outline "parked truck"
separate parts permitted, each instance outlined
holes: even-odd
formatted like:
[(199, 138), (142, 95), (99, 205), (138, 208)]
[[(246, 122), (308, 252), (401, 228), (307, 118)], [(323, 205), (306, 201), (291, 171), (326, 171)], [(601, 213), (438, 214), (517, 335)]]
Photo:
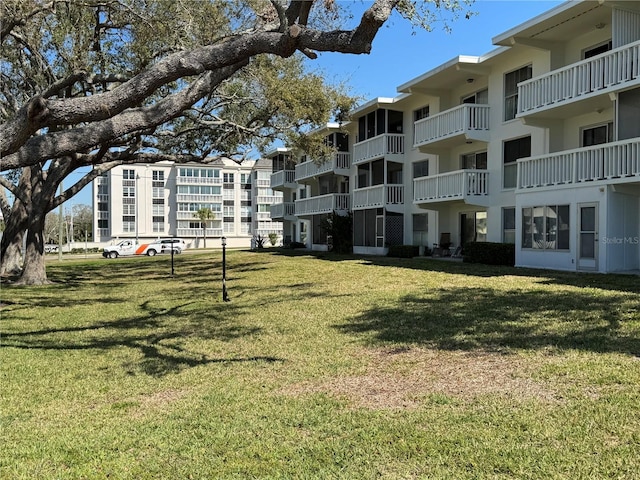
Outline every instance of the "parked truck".
[(132, 240), (124, 240), (115, 245), (104, 247), (102, 255), (106, 258), (116, 258), (120, 256), (145, 255), (152, 256), (161, 253), (171, 253), (172, 249), (174, 254), (180, 254), (186, 247), (184, 240), (176, 238), (169, 238), (167, 239), (159, 239), (150, 243), (139, 244)]

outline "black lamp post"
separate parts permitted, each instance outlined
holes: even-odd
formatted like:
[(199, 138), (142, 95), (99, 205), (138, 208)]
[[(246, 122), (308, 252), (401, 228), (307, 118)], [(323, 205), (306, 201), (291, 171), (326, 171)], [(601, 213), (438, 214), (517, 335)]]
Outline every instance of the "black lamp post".
[(223, 301), (228, 302), (229, 300), (226, 287), (226, 237), (223, 236), (221, 239), (222, 245), (222, 269), (223, 267), (222, 276), (222, 293)]

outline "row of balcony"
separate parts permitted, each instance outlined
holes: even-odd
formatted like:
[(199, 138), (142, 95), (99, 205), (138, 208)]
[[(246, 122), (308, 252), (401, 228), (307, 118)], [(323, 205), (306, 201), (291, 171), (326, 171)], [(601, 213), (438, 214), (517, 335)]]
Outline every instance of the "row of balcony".
[[(640, 41), (638, 41), (520, 83), (518, 87), (518, 117), (526, 117), (555, 107), (562, 117), (562, 108), (589, 97), (601, 96), (640, 85)], [(414, 122), (413, 147), (425, 150), (448, 147), (463, 140), (489, 141), (490, 125), (490, 106), (481, 104), (464, 104)], [(347, 175), (351, 164), (350, 154), (341, 152), (323, 163), (307, 162), (295, 166), (295, 172), (272, 175), (271, 188), (281, 187), (295, 188), (295, 183), (328, 172)], [(354, 144), (352, 164), (356, 165), (375, 159), (384, 157), (390, 160), (401, 161), (405, 150), (405, 135), (386, 133)]]
[[(628, 183), (640, 185), (640, 139), (636, 138), (591, 147), (553, 153), (540, 156), (524, 158), (517, 161), (517, 193), (523, 193), (530, 189), (551, 188), (569, 185), (619, 184)], [(344, 211), (384, 207), (391, 210), (399, 210), (405, 203), (404, 185), (384, 184), (354, 190), (352, 194), (328, 194), (287, 203), (271, 205), (271, 218), (289, 218)], [(413, 179), (413, 204), (422, 204), (458, 201), (478, 205), (486, 205), (490, 193), (489, 186), (490, 174), (488, 170), (466, 169)]]

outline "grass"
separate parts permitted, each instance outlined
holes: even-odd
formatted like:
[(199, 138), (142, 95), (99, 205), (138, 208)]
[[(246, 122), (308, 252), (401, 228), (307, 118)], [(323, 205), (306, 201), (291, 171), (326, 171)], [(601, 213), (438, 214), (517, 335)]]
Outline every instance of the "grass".
[(176, 258), (176, 275), (171, 278), (169, 257), (52, 262), (47, 269), (54, 285), (25, 288), (3, 285), (1, 293), (0, 478), (119, 478), (292, 478), (399, 479), (422, 478), (640, 478), (640, 278), (632, 276), (585, 275), (450, 263), (427, 259), (403, 260), (262, 252), (230, 251), (227, 256), (230, 303), (221, 302), (220, 254), (186, 254)]

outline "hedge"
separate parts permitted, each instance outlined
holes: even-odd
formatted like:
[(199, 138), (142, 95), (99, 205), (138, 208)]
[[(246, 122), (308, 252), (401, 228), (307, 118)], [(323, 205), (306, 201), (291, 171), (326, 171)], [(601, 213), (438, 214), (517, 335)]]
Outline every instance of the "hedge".
[(506, 243), (484, 242), (471, 242), (464, 245), (463, 261), (469, 263), (477, 263), (491, 265), (502, 265), (515, 266), (515, 245)]
[(389, 245), (387, 256), (392, 257), (407, 258), (411, 258), (415, 257), (419, 255), (419, 247), (412, 245)]

